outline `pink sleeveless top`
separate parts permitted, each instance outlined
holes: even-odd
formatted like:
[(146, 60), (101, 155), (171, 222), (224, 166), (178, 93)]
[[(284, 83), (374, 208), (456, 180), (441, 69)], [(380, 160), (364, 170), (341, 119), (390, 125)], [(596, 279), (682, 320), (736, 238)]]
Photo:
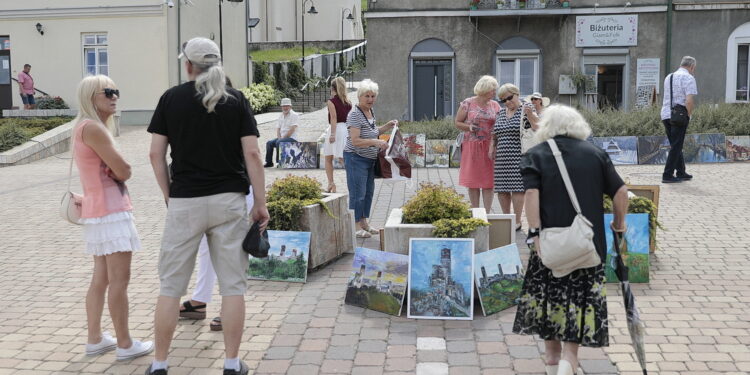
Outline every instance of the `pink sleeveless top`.
[(74, 128), (73, 146), (75, 153), (74, 157), (80, 176), (81, 183), (83, 187), (82, 218), (98, 218), (114, 213), (133, 210), (126, 185), (114, 180), (105, 173), (106, 165), (96, 152), (82, 141), (82, 133), (84, 126), (92, 122), (91, 120), (84, 120)]

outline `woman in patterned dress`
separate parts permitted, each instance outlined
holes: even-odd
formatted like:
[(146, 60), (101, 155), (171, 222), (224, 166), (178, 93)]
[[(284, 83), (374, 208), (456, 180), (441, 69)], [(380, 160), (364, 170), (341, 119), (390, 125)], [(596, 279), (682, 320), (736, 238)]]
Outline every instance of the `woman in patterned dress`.
[(459, 173), (459, 185), (467, 187), (472, 208), (479, 208), (481, 193), (485, 209), (489, 213), (492, 205), (493, 195), (492, 191), (493, 185), (492, 173), (493, 167), (492, 160), (488, 155), (490, 148), (492, 130), (496, 116), (501, 107), (494, 99), (499, 85), (493, 76), (482, 76), (474, 87), (475, 96), (464, 100), (461, 104), (455, 120), (455, 127), (465, 133), (461, 147), (461, 157)]
[(551, 270), (542, 264), (540, 254), (550, 249), (540, 246), (538, 233), (546, 228), (570, 226), (576, 215), (550, 147), (545, 141), (553, 138), (561, 153), (583, 214), (593, 225), (595, 247), (601, 260), (606, 260), (605, 225), (603, 218), (603, 194), (613, 197), (614, 221), (608, 225), (620, 233), (625, 231), (625, 214), (627, 207), (627, 189), (606, 153), (586, 141), (591, 129), (582, 116), (573, 108), (555, 104), (544, 111), (537, 137), (543, 143), (530, 149), (521, 159), (521, 172), (526, 193), (526, 214), (529, 226), (527, 243), (531, 251), (513, 328), (514, 333), (531, 335), (536, 334), (545, 341), (545, 358), (547, 374), (570, 375), (581, 372), (578, 368), (578, 346), (597, 347), (608, 346), (608, 328), (604, 264), (578, 270), (559, 278), (553, 276)]
[(520, 170), (521, 151), (520, 130), (523, 111), (528, 114), (532, 112), (531, 106), (521, 102), (519, 88), (509, 82), (501, 86), (498, 91), (500, 102), (506, 105), (498, 112), (493, 130), (493, 136), (490, 145), (489, 157), (494, 159), (494, 190), (498, 195), (501, 208), (504, 214), (510, 214), (511, 202), (516, 218), (516, 231), (521, 230), (521, 218), (524, 202), (524, 190)]

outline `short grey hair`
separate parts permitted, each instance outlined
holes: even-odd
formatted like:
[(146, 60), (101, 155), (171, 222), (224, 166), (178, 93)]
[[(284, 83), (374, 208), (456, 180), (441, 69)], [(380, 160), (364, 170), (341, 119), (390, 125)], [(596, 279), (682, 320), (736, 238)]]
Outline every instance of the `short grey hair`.
[(499, 97), (503, 98), (501, 97), (507, 96), (507, 94), (512, 94), (520, 96), (520, 92), (519, 88), (515, 85), (511, 83), (506, 83), (499, 87), (498, 92)]
[(378, 84), (373, 81), (369, 79), (362, 80), (357, 91), (357, 96), (360, 97), (364, 95), (369, 92), (373, 93), (376, 97), (378, 94), (379, 88)]
[(586, 140), (591, 133), (591, 128), (584, 118), (576, 109), (564, 105), (556, 104), (550, 106), (545, 110), (535, 136), (539, 142), (544, 142), (558, 135), (562, 135), (581, 140)]
[(696, 64), (696, 60), (694, 57), (688, 56), (683, 56), (680, 65), (682, 67), (694, 67)]

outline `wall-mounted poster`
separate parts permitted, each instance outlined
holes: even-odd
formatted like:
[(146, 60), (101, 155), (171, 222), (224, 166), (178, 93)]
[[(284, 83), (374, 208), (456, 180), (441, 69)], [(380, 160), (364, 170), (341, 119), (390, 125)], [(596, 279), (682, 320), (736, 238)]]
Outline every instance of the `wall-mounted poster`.
[(280, 157), (279, 164), (282, 169), (317, 169), (319, 165), (318, 143), (314, 142), (279, 142)]
[(727, 136), (726, 139), (727, 159), (733, 161), (746, 161), (750, 160), (750, 136)]
[(451, 144), (455, 142), (451, 140), (426, 140), (426, 147), (425, 166), (429, 168), (449, 168), (449, 157), (451, 148)]
[(256, 258), (249, 256), (250, 263), (247, 273), (248, 279), (299, 282), (306, 282), (309, 254), (310, 236), (310, 232), (278, 231), (272, 230), (268, 230), (268, 238), (270, 246), (268, 258)]
[(463, 320), (471, 320), (473, 316), (473, 271), (474, 239), (423, 238), (410, 238), (408, 293), (408, 318)]
[[(643, 213), (636, 214), (628, 213), (625, 219), (627, 227), (625, 234), (625, 244), (619, 249), (625, 253), (623, 259), (625, 264), (629, 269), (628, 275), (630, 283), (648, 283), (650, 262), (649, 257), (649, 245), (650, 241), (649, 230), (649, 214)], [(614, 272), (615, 264), (612, 254), (614, 255), (612, 230), (605, 230), (607, 249), (607, 255), (605, 265), (605, 270), (607, 282), (618, 282), (619, 280)], [(605, 228), (609, 228), (613, 218), (613, 214), (604, 214), (604, 220)]]
[(403, 140), (406, 147), (408, 151), (410, 163), (413, 168), (421, 168), (425, 167), (425, 145), (426, 141), (425, 134), (402, 134)]
[(592, 139), (592, 143), (606, 152), (615, 165), (619, 165), (638, 164), (638, 139), (634, 136), (625, 136), (621, 137), (595, 137)]
[(345, 300), (346, 304), (357, 306), (397, 316), (401, 315), (401, 310), (406, 292), (409, 256), (405, 255), (358, 247), (355, 252), (352, 266), (353, 270), (347, 285)]
[(726, 147), (726, 140), (724, 134), (688, 134), (685, 138), (683, 148), (684, 159), (686, 163), (706, 163), (727, 162)]
[(669, 142), (666, 136), (645, 136), (641, 137), (638, 137), (638, 164), (664, 164), (666, 161), (670, 147)]
[(643, 86), (654, 86), (657, 94), (659, 93), (660, 81), (660, 58), (639, 58), (637, 61), (637, 68), (636, 87)]
[(511, 244), (481, 253), (475, 255), (475, 280), (481, 305), (485, 316), (490, 315), (516, 305), (519, 298), (524, 276), (519, 252), (516, 244)]

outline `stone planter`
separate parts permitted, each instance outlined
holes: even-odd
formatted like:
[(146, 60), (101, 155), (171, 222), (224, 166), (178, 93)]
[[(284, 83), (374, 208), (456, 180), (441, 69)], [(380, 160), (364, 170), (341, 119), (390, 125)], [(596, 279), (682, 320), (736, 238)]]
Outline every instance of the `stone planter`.
[(348, 194), (324, 194), (323, 201), (335, 217), (329, 216), (320, 204), (304, 206), (301, 221), (302, 231), (309, 231), (311, 234), (310, 253), (308, 265), (308, 269), (312, 269), (328, 263), (346, 252), (353, 252), (352, 235), (353, 237), (350, 215), (348, 208)]
[[(385, 239), (384, 251), (402, 254), (408, 254), (409, 250), (409, 238), (433, 238), (432, 233), (434, 226), (430, 224), (402, 224), (403, 213), (401, 209), (393, 209), (390, 214), (385, 226), (385, 231), (384, 235)], [(475, 239), (475, 253), (486, 252), (489, 248), (489, 227), (485, 226), (478, 229), (469, 237)], [(482, 208), (472, 208), (472, 218), (480, 219), (487, 221), (486, 211)]]

